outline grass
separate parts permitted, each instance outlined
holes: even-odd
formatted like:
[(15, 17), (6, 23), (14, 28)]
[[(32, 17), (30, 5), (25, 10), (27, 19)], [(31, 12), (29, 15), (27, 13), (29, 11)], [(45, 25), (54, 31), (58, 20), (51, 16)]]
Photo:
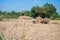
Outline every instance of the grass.
[(51, 24), (60, 24), (58, 22), (54, 22)]

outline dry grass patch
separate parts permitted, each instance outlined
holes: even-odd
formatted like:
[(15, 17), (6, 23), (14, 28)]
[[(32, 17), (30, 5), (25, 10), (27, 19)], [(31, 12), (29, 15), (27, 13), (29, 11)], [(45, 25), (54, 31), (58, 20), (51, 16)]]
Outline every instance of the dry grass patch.
[(51, 24), (60, 24), (58, 22), (54, 22)]
[(28, 20), (32, 20), (32, 17), (26, 16), (19, 16), (18, 19)]

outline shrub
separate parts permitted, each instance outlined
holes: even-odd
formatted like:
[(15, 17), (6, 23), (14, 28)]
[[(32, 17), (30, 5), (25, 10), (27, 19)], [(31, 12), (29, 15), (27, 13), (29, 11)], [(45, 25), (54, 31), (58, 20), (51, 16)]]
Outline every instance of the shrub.
[(0, 20), (1, 22), (4, 16), (2, 14), (0, 17)]
[(2, 40), (2, 37), (0, 35), (0, 40)]
[(56, 18), (55, 20), (60, 20), (60, 18)]

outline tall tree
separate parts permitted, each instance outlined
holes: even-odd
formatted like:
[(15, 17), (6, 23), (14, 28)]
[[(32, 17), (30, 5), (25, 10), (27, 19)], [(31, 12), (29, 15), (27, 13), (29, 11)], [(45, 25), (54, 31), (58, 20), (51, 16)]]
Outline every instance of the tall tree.
[(42, 8), (38, 6), (34, 7), (30, 10), (35, 14), (36, 18), (37, 16), (41, 16), (42, 10)]
[(54, 6), (51, 4), (46, 3), (43, 7), (36, 6), (31, 9), (31, 11), (35, 14), (36, 18), (37, 16), (41, 16), (43, 18), (47, 17), (48, 18), (49, 18), (55, 14), (57, 14), (55, 6)]
[(49, 17), (48, 18), (52, 16), (54, 14), (56, 14), (56, 10), (55, 6), (54, 6), (51, 4), (46, 3), (43, 7), (43, 12), (45, 15), (45, 17)]

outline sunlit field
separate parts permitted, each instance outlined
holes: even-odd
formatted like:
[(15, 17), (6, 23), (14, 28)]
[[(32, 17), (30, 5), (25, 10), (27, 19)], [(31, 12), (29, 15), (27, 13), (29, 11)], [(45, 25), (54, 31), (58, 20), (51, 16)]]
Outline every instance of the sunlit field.
[(0, 40), (60, 40), (60, 6), (59, 3), (60, 5), (60, 0), (0, 0)]
[[(58, 21), (56, 20), (54, 21), (52, 20), (48, 24), (42, 24), (42, 23), (33, 23), (33, 21), (32, 20), (20, 20), (20, 19), (13, 19), (13, 20), (11, 19), (9, 21), (2, 21), (0, 22), (0, 34), (2, 38), (2, 40), (59, 40), (60, 39), (60, 21)], [(57, 23), (54, 23), (54, 22), (57, 22)], [(14, 20), (14, 21), (13, 21)]]

